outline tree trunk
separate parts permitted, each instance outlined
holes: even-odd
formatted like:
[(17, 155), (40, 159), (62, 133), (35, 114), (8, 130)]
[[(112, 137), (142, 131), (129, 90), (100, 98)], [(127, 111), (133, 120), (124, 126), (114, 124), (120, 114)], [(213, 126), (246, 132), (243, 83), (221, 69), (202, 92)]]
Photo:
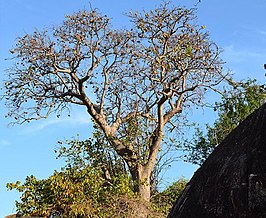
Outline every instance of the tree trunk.
[(150, 201), (151, 193), (151, 186), (150, 182), (151, 172), (152, 170), (146, 167), (139, 164), (138, 166), (130, 170), (134, 184), (134, 191), (138, 193), (141, 197), (144, 200), (148, 202)]

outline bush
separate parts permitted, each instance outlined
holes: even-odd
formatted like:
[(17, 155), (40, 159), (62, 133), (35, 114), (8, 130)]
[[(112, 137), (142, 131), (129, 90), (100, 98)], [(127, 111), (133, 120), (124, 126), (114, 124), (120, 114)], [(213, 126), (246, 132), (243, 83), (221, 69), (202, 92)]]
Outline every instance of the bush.
[(176, 201), (178, 197), (186, 186), (188, 181), (182, 177), (177, 181), (175, 182), (163, 191), (158, 193), (154, 195), (152, 199), (152, 203), (154, 210), (162, 213), (166, 215), (167, 216), (170, 210)]
[(18, 212), (26, 216), (39, 216), (48, 217), (57, 214), (61, 217), (89, 217), (96, 214), (99, 217), (106, 217), (110, 214), (114, 213), (117, 207), (116, 203), (121, 196), (128, 196), (128, 198), (133, 198), (134, 194), (132, 190), (130, 178), (126, 175), (121, 175), (109, 181), (105, 179), (102, 171), (96, 168), (87, 167), (87, 168), (81, 170), (70, 168), (65, 169), (60, 172), (55, 171), (54, 174), (47, 179), (38, 180), (35, 176), (28, 176), (23, 185), (19, 182), (6, 184), (9, 190), (15, 189), (22, 193), (22, 195), (19, 202), (16, 202)]

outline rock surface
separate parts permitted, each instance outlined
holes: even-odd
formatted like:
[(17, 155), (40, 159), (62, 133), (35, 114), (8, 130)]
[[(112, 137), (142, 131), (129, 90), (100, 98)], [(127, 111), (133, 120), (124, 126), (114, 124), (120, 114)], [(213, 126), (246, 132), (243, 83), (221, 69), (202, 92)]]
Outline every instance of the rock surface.
[(240, 218), (262, 218), (266, 217), (266, 104), (250, 115), (234, 130), (221, 142), (201, 167), (196, 172), (185, 189), (177, 200), (168, 217), (169, 218), (212, 218), (216, 217), (225, 218), (229, 217)]

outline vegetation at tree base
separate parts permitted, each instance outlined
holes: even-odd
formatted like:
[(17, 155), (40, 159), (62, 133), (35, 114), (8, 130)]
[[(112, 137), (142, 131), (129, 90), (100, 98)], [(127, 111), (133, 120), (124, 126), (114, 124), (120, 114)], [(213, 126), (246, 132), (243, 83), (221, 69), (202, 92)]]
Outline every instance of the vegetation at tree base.
[(187, 181), (183, 179), (176, 182), (166, 190), (153, 196), (151, 203), (141, 200), (140, 196), (133, 192), (131, 178), (127, 175), (121, 175), (112, 179), (112, 183), (108, 183), (104, 178), (103, 172), (94, 168), (89, 168), (82, 170), (66, 169), (60, 172), (56, 172), (47, 179), (38, 180), (33, 176), (28, 176), (23, 184), (19, 182), (6, 184), (9, 190), (15, 189), (22, 193), (20, 200), (16, 204), (18, 214), (25, 216), (52, 217), (50, 216), (67, 217), (133, 217), (147, 217), (166, 217), (178, 196), (185, 186)]
[[(126, 164), (126, 168), (134, 182), (134, 192), (138, 193), (144, 201), (149, 201), (151, 197), (151, 188), (152, 174), (164, 136), (169, 132), (175, 130), (182, 131), (181, 127), (187, 123), (187, 112), (195, 106), (203, 106), (207, 103), (204, 98), (207, 91), (220, 92), (221, 84), (229, 79), (229, 75), (222, 70), (222, 62), (219, 57), (220, 51), (215, 43), (210, 40), (204, 26), (197, 26), (194, 10), (164, 3), (154, 10), (139, 12), (132, 12), (128, 14), (133, 28), (129, 30), (118, 30), (112, 28), (109, 18), (100, 14), (97, 10), (83, 11), (67, 16), (65, 21), (53, 29), (35, 32), (18, 38), (15, 48), (10, 51), (13, 55), (14, 65), (9, 71), (9, 76), (5, 84), (5, 98), (9, 111), (7, 116), (15, 118), (15, 122), (20, 124), (47, 117), (54, 112), (59, 117), (65, 110), (70, 114), (70, 106), (74, 104), (85, 107), (88, 113), (99, 127), (109, 144), (111, 149), (117, 153)], [(90, 173), (90, 169), (84, 170), (80, 173)]]
[(114, 217), (114, 215), (121, 217), (128, 217), (128, 212), (132, 213), (134, 205), (130, 203), (134, 201), (137, 205), (138, 199), (132, 190), (131, 183), (129, 176), (122, 174), (112, 179), (112, 183), (110, 183), (104, 179), (104, 172), (101, 170), (94, 167), (88, 167), (81, 170), (68, 168), (60, 172), (56, 172), (47, 179), (38, 180), (33, 176), (27, 177), (24, 184), (14, 183), (10, 183), (6, 186), (10, 189), (16, 189), (21, 192), (22, 192), (21, 201), (16, 203), (16, 206), (19, 213), (25, 216), (34, 216), (49, 217), (52, 215), (57, 215), (61, 217)]
[(185, 147), (188, 152), (187, 157), (187, 161), (197, 164), (201, 165), (205, 161), (209, 155), (218, 144), (250, 114), (261, 106), (265, 102), (266, 98), (266, 86), (257, 84), (256, 80), (249, 80), (240, 83), (235, 87), (231, 90), (227, 91), (222, 98), (221, 102), (217, 103), (214, 109), (218, 111), (218, 119), (214, 122), (213, 126), (206, 124), (206, 134), (201, 128), (196, 128), (195, 134), (191, 140), (185, 142)]
[(153, 196), (152, 197), (152, 205), (154, 209), (159, 212), (165, 214), (163, 215), (168, 215), (171, 208), (172, 208), (178, 197), (184, 189), (186, 186), (188, 182), (186, 179), (182, 178), (179, 179), (164, 190), (165, 191), (159, 192)]
[(100, 134), (97, 130), (93, 139), (83, 141), (75, 140), (68, 141), (65, 147), (62, 142), (58, 142), (60, 146), (57, 152), (59, 158), (65, 158), (66, 165), (60, 172), (56, 171), (49, 178), (39, 180), (34, 176), (28, 176), (23, 184), (19, 181), (15, 183), (8, 183), (7, 186), (9, 190), (15, 189), (21, 193), (20, 201), (16, 201), (17, 212), (24, 216), (34, 216), (49, 217), (53, 216), (66, 217), (141, 217), (142, 213), (144, 217), (166, 217), (176, 198), (185, 186), (187, 181), (183, 179), (179, 180), (162, 192), (153, 192), (151, 204), (142, 200), (139, 195), (134, 192), (134, 182), (125, 169), (121, 159), (117, 154), (109, 150)]

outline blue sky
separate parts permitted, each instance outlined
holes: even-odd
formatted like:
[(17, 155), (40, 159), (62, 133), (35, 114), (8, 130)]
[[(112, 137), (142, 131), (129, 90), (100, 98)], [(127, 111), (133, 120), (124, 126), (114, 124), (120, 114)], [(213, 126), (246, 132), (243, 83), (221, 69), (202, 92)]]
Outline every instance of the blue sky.
[[(5, 183), (23, 179), (28, 175), (33, 174), (40, 178), (44, 178), (50, 175), (55, 169), (59, 169), (63, 165), (62, 161), (55, 160), (54, 150), (57, 140), (68, 139), (79, 133), (81, 139), (89, 137), (91, 133), (91, 125), (90, 118), (85, 111), (74, 107), (71, 118), (56, 119), (52, 118), (18, 126), (6, 126), (12, 121), (4, 117), (7, 111), (4, 104), (0, 101), (0, 218), (15, 211), (15, 201), (20, 196), (16, 191), (6, 192)], [(200, 25), (206, 25), (212, 40), (218, 44), (224, 51), (221, 57), (226, 61), (225, 68), (232, 71), (237, 79), (243, 79), (248, 77), (258, 79), (261, 83), (265, 83), (263, 64), (266, 63), (266, 24), (265, 20), (266, 0), (202, 0), (198, 5), (198, 20)], [(9, 57), (8, 50), (14, 46), (15, 38), (28, 32), (32, 32), (36, 28), (40, 29), (61, 23), (66, 14), (70, 14), (80, 9), (89, 8), (89, 1), (85, 0), (9, 0), (0, 2), (0, 85), (4, 79), (5, 69), (9, 67), (10, 62), (3, 60)], [(115, 27), (123, 27), (129, 24), (123, 13), (132, 10), (150, 9), (161, 2), (156, 0), (91, 0), (91, 5), (111, 17)], [(183, 175), (187, 178), (191, 176), (197, 167), (186, 164), (178, 163), (166, 174), (166, 178), (169, 182)], [(173, 4), (193, 6), (198, 0), (172, 0)], [(211, 117), (208, 113), (203, 113), (202, 117), (205, 122)]]

